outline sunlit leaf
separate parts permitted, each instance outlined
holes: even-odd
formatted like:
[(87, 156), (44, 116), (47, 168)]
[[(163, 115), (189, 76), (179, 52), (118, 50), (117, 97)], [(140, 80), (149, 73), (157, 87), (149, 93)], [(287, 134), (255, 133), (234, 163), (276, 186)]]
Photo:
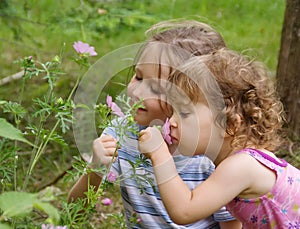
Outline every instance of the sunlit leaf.
[(6, 192), (0, 195), (0, 208), (3, 212), (2, 216), (9, 217), (22, 216), (27, 214), (31, 212), (34, 208), (44, 212), (49, 216), (48, 221), (54, 224), (58, 222), (60, 217), (59, 214), (58, 210), (50, 204), (39, 199), (37, 194), (30, 193), (24, 192), (19, 192), (9, 191), (11, 192)]
[(30, 193), (20, 192), (16, 192), (10, 191), (12, 192), (6, 192), (0, 195), (0, 208), (3, 212), (3, 215), (9, 217), (17, 216), (26, 214), (32, 211), (33, 205), (37, 200), (38, 202), (37, 195)]
[(34, 145), (28, 141), (23, 135), (21, 131), (16, 128), (11, 124), (4, 119), (2, 118), (0, 118), (0, 137), (7, 138), (13, 140), (21, 141), (26, 143), (32, 146)]

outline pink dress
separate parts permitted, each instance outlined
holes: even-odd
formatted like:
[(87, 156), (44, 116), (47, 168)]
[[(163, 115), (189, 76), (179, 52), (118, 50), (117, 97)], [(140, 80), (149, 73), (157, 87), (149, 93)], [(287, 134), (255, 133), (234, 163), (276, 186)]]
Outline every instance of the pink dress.
[(243, 228), (260, 229), (300, 229), (300, 171), (282, 159), (280, 163), (272, 157), (258, 150), (252, 149), (244, 149), (237, 153), (245, 153), (251, 156), (261, 163), (275, 172), (277, 176), (276, 182), (272, 190), (268, 193), (257, 198), (245, 199), (237, 197), (230, 202), (226, 207), (234, 217), (240, 220), (243, 224)]

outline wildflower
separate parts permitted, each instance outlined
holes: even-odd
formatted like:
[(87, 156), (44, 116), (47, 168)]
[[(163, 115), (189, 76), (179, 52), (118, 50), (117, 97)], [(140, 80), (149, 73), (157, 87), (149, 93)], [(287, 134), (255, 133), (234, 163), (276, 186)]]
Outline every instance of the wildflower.
[(112, 102), (112, 97), (108, 95), (106, 101), (108, 106), (112, 111), (114, 114), (120, 117), (124, 117), (125, 116), (124, 114), (116, 103)]
[(170, 134), (170, 123), (168, 118), (167, 117), (166, 121), (162, 127), (162, 135), (164, 139), (167, 143), (167, 144), (171, 145), (172, 143), (171, 137)]
[(138, 224), (142, 222), (142, 219), (138, 217), (137, 213), (135, 212), (133, 212), (131, 216), (130, 221), (131, 223)]
[(42, 224), (41, 229), (67, 229), (67, 226), (56, 226), (49, 224)]
[(107, 176), (107, 180), (112, 183), (116, 180), (117, 176), (113, 171), (110, 171)]
[(105, 198), (100, 202), (104, 205), (107, 206), (111, 205), (113, 201), (109, 198)]
[(75, 41), (73, 47), (78, 54), (88, 54), (90, 56), (96, 56), (97, 54), (97, 53), (94, 48), (95, 47), (93, 47), (86, 43), (84, 43), (80, 41), (76, 42)]

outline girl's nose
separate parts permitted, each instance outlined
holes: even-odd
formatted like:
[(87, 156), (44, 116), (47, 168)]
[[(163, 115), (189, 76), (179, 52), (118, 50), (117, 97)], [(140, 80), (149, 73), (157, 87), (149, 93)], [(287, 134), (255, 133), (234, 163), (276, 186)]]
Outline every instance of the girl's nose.
[(170, 120), (170, 125), (171, 127), (175, 127), (176, 128), (178, 126), (177, 121), (177, 116), (176, 112), (173, 112), (173, 114), (170, 119), (169, 122)]
[(129, 85), (128, 86), (128, 90), (127, 92), (129, 96), (133, 98), (133, 97), (138, 98), (140, 97), (141, 85), (139, 84), (142, 84), (138, 81), (131, 81)]

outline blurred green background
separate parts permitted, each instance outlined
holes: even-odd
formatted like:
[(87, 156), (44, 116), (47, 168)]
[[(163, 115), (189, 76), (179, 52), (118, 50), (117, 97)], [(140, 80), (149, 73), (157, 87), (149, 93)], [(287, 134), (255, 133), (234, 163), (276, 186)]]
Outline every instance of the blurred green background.
[[(89, 0), (0, 0), (0, 58), (1, 72), (0, 79), (19, 71), (18, 66), (12, 63), (18, 58), (31, 55), (40, 60), (46, 59), (59, 53), (65, 42), (66, 58), (72, 50), (73, 41), (81, 40), (95, 46), (100, 57), (109, 52), (125, 45), (141, 42), (145, 39), (144, 33), (152, 24), (166, 19), (179, 18), (196, 19), (210, 24), (222, 34), (229, 48), (240, 51), (245, 50), (265, 63), (272, 71), (276, 69), (285, 4), (285, 0), (249, 0), (245, 1), (233, 0), (142, 0), (138, 1), (126, 0)], [(5, 90), (1, 89), (0, 93)]]
[[(152, 25), (163, 20), (181, 18), (198, 20), (209, 24), (221, 33), (229, 48), (246, 53), (265, 63), (274, 74), (276, 70), (285, 8), (285, 0), (249, 0), (245, 1), (235, 0), (118, 0), (0, 0), (0, 80), (21, 71), (20, 66), (14, 61), (27, 56), (33, 56), (33, 59), (42, 62), (51, 60), (64, 49), (62, 69), (65, 73), (60, 78), (55, 88), (57, 95), (66, 98), (78, 75), (78, 68), (71, 59), (74, 55), (73, 43), (79, 40), (90, 44), (95, 47), (99, 55), (90, 59), (93, 63), (107, 53), (127, 45), (143, 42), (146, 38), (144, 33)], [(45, 79), (34, 79), (27, 81), (22, 100), (24, 106), (31, 104), (33, 98), (41, 97), (47, 91), (47, 83)], [(15, 80), (0, 86), (0, 100), (19, 101), (22, 88), (22, 80)], [(118, 84), (110, 84), (109, 89), (112, 94), (118, 90)], [(52, 165), (59, 171), (63, 169), (59, 162), (55, 165), (48, 161), (48, 166)], [(58, 157), (63, 157), (70, 162), (71, 155), (67, 152)], [(74, 142), (72, 133), (68, 133), (68, 140)], [(75, 146), (72, 155), (78, 155)], [(61, 152), (60, 148), (53, 151)], [(5, 116), (0, 110), (0, 116)]]
[[(275, 76), (280, 46), (281, 33), (285, 9), (285, 0), (154, 0), (4, 0), (0, 0), (0, 80), (21, 71), (19, 65), (13, 62), (27, 56), (33, 56), (33, 59), (42, 62), (51, 60), (64, 49), (62, 70), (66, 73), (62, 75), (56, 88), (57, 94), (65, 98), (74, 84), (78, 73), (78, 67), (74, 67), (74, 63), (71, 59), (75, 53), (72, 46), (74, 42), (79, 40), (94, 46), (99, 56), (89, 58), (94, 62), (106, 54), (121, 47), (145, 41), (144, 33), (152, 25), (163, 20), (181, 18), (198, 20), (209, 24), (221, 33), (229, 48), (243, 52), (265, 63)], [(57, 182), (58, 178), (72, 165), (74, 155), (79, 156), (71, 133), (67, 134), (70, 150), (63, 149), (55, 145), (51, 145), (46, 157), (41, 157), (36, 169), (31, 179), (32, 183), (30, 190), (39, 190), (50, 184)], [(23, 104), (31, 104), (32, 98), (41, 97), (46, 90), (46, 81), (42, 79), (32, 79), (27, 85), (24, 91), (22, 100)], [(0, 100), (18, 101), (22, 87), (21, 80), (15, 80), (0, 86)], [(19, 171), (25, 171), (30, 156), (28, 152), (20, 152)], [(72, 183), (58, 183), (65, 197)], [(114, 206), (110, 211), (119, 211), (121, 204)], [(6, 115), (0, 112), (0, 117)], [(22, 176), (18, 175), (21, 183)], [(111, 87), (118, 87), (116, 83)], [(117, 191), (116, 198), (120, 198)]]

